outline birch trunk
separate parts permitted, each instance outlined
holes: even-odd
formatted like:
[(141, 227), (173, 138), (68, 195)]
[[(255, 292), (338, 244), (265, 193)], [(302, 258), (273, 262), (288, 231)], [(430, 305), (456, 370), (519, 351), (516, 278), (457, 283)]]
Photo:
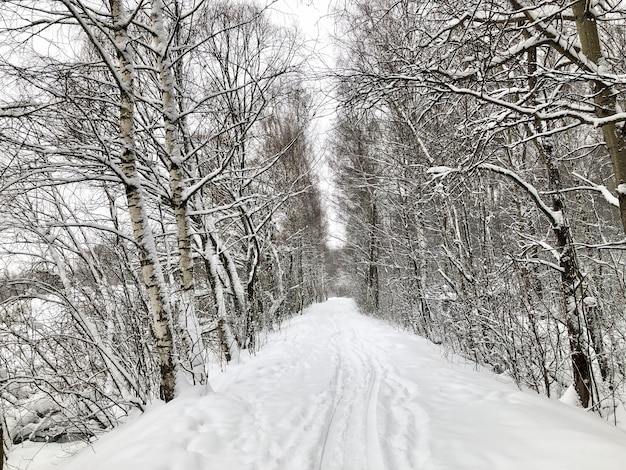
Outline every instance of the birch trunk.
[(163, 275), (156, 251), (155, 240), (147, 221), (144, 198), (137, 169), (137, 160), (134, 136), (135, 131), (134, 124), (135, 117), (134, 72), (133, 62), (129, 48), (130, 40), (127, 31), (127, 24), (121, 0), (110, 0), (110, 6), (115, 29), (115, 41), (119, 70), (120, 105), (119, 112), (119, 122), (121, 146), (121, 168), (125, 177), (125, 189), (129, 213), (134, 237), (140, 248), (139, 252), (142, 270), (143, 281), (148, 293), (150, 310), (153, 318), (153, 333), (155, 338), (160, 372), (160, 398), (167, 402), (174, 398), (175, 392), (174, 346), (170, 323), (170, 313)]
[(249, 216), (243, 206), (240, 210), (240, 215), (248, 245), (246, 259), (247, 270), (246, 291), (247, 306), (246, 315), (245, 336), (246, 340), (246, 348), (254, 351), (258, 318), (261, 313), (255, 300), (255, 284), (259, 260), (259, 256), (260, 248), (258, 240), (258, 235)]
[[(218, 312), (218, 320), (223, 327), (222, 332), (224, 340), (228, 342), (228, 352), (223, 348), (224, 357), (233, 356), (234, 344), (240, 349), (244, 347), (245, 337), (242, 331), (238, 330), (235, 320), (241, 319), (246, 311), (246, 301), (245, 292), (234, 261), (223, 245), (214, 222), (210, 215), (206, 215), (203, 221), (198, 220), (205, 230), (200, 236), (204, 244), (204, 258), (207, 265), (207, 270)], [(229, 315), (227, 307), (227, 299), (231, 300), (233, 304), (234, 315)]]
[(229, 321), (227, 312), (224, 288), (220, 274), (220, 260), (211, 243), (207, 240), (205, 244), (205, 259), (210, 282), (216, 307), (218, 320), (218, 334), (222, 353), (227, 363), (231, 360), (234, 355), (232, 350), (233, 346), (237, 343), (232, 332)]
[[(239, 275), (235, 261), (223, 245), (219, 236), (217, 229), (213, 220), (209, 219), (207, 225), (209, 238), (213, 246), (214, 251), (218, 254), (220, 260), (225, 269), (232, 290), (233, 298), (235, 305), (235, 315), (241, 317), (247, 312), (247, 304), (246, 295), (243, 284)], [(238, 337), (239, 345), (241, 348), (243, 339)]]
[(167, 157), (172, 206), (176, 222), (176, 233), (178, 249), (179, 280), (180, 294), (177, 305), (179, 311), (176, 319), (182, 348), (181, 354), (190, 365), (192, 383), (205, 384), (207, 380), (207, 373), (206, 369), (207, 359), (194, 306), (194, 286), (193, 263), (191, 248), (191, 238), (188, 224), (187, 203), (183, 196), (184, 187), (182, 146), (177, 131), (179, 115), (175, 98), (175, 90), (174, 77), (163, 16), (163, 1), (153, 0), (152, 4), (151, 16), (154, 46), (157, 56), (161, 94), (161, 102), (165, 133), (165, 149)]

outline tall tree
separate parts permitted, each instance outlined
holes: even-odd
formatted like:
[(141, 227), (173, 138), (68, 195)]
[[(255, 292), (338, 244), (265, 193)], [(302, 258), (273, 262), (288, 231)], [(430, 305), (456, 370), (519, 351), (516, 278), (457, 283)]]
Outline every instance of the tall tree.
[[(577, 2), (573, 10), (566, 6), (543, 7), (512, 2), (428, 3), (409, 1), (350, 2), (343, 13), (346, 27), (342, 42), (345, 53), (340, 79), (351, 93), (339, 96), (346, 107), (368, 109), (384, 131), (376, 137), (383, 144), (374, 157), (386, 177), (375, 184), (382, 221), (398, 221), (398, 207), (407, 204), (406, 191), (397, 184), (400, 167), (418, 183), (412, 193), (420, 195), (411, 208), (423, 218), (413, 231), (379, 231), (385, 254), (385, 284), (397, 283), (401, 275), (390, 268), (401, 265), (391, 260), (396, 250), (411, 243), (409, 235), (423, 227), (414, 278), (419, 281), (429, 269), (441, 282), (419, 287), (431, 300), (418, 306), (422, 313), (432, 306), (441, 325), (433, 338), (451, 342), (480, 361), (501, 368), (504, 361), (519, 381), (536, 374), (534, 365), (517, 362), (520, 344), (498, 330), (511, 322), (528, 329), (540, 366), (543, 385), (549, 394), (551, 385), (547, 369), (561, 353), (561, 322), (567, 332), (572, 377), (583, 406), (596, 407), (595, 393), (611, 389), (606, 363), (607, 332), (602, 329), (595, 302), (596, 281), (588, 273), (598, 266), (580, 260), (578, 243), (595, 243), (579, 222), (589, 219), (579, 201), (594, 200), (593, 193), (614, 205), (619, 201), (602, 183), (610, 176), (602, 165), (590, 180), (587, 175), (593, 166), (584, 148), (600, 149), (593, 132), (583, 135), (582, 125), (601, 126), (619, 185), (618, 159), (611, 147), (619, 148), (621, 114), (611, 110), (620, 99), (620, 82), (609, 70), (617, 66), (619, 57), (603, 58), (582, 44), (582, 34), (594, 36), (593, 26), (600, 24), (608, 30), (621, 21), (619, 12), (592, 11), (596, 22), (572, 21), (585, 2)], [(528, 291), (510, 299), (512, 312), (528, 310), (527, 321), (521, 322), (515, 313), (503, 315), (495, 301), (504, 283), (494, 273), (509, 271), (506, 257), (519, 261)], [(543, 337), (544, 324), (535, 317), (539, 305), (546, 305), (550, 325)], [(534, 287), (548, 279), (556, 288), (549, 296)], [(417, 301), (384, 293), (384, 297), (411, 306)], [(546, 220), (553, 231), (554, 242), (542, 238)], [(444, 300), (447, 288), (454, 290), (455, 301)], [(603, 41), (596, 27), (595, 51)], [(612, 218), (608, 204), (601, 217)], [(602, 384), (594, 379), (597, 370), (606, 383)], [(556, 263), (544, 255), (546, 251), (555, 255)], [(357, 128), (358, 116), (347, 124)], [(586, 80), (590, 79), (594, 88), (590, 94)], [(510, 199), (511, 183), (518, 187)], [(548, 350), (540, 344), (550, 337)], [(622, 281), (614, 278), (616, 293)], [(527, 246), (519, 256), (516, 246)], [(444, 325), (452, 314), (451, 328)], [(415, 329), (429, 335), (421, 326)]]
[[(113, 426), (117, 415), (107, 410), (143, 405), (154, 397), (155, 384), (160, 398), (170, 401), (185, 381), (206, 385), (206, 361), (214, 342), (228, 361), (237, 347), (255, 347), (259, 331), (289, 313), (277, 294), (291, 291), (295, 274), (284, 269), (284, 253), (292, 249), (288, 237), (276, 237), (278, 214), (292, 212), (295, 205), (312, 209), (315, 225), (320, 221), (319, 202), (306, 207), (298, 197), (306, 190), (315, 199), (315, 180), (297, 172), (312, 173), (306, 144), (295, 160), (305, 162), (289, 173), (281, 188), (267, 183), (271, 174), (279, 174), (280, 160), (306, 140), (309, 113), (299, 113), (294, 136), (282, 136), (269, 146), (264, 123), (290, 113), (291, 79), (297, 77), (299, 41), (291, 29), (271, 24), (266, 7), (244, 3), (193, 1), (124, 2), (112, 0), (98, 4), (76, 0), (58, 0), (41, 5), (10, 1), (1, 5), (2, 17), (11, 19), (0, 28), (3, 43), (13, 48), (0, 61), (1, 80), (15, 91), (0, 104), (1, 192), (9, 203), (3, 207), (2, 258), (18, 270), (2, 276), (0, 307), (10, 321), (0, 326), (7, 376), (1, 381), (2, 403), (11, 403), (11, 413), (27, 402), (13, 399), (17, 375), (27, 378), (60, 403), (76, 403), (74, 418), (86, 413), (103, 427)], [(59, 306), (54, 317), (38, 324), (39, 302)], [(86, 355), (57, 363), (51, 358), (74, 345)], [(23, 439), (18, 424), (10, 429), (10, 440)], [(94, 376), (93, 383), (78, 385), (81, 376)], [(309, 293), (301, 297), (300, 308), (315, 297)], [(19, 350), (31, 350), (32, 361), (19, 355)], [(50, 49), (40, 54), (40, 41), (48, 41)], [(323, 274), (316, 273), (307, 284), (317, 283)], [(275, 275), (266, 275), (263, 264), (270, 270), (277, 266)]]

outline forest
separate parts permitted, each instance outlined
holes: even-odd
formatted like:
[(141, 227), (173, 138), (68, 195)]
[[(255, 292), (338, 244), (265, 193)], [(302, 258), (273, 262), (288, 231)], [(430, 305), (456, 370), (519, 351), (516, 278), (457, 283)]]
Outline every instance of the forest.
[[(276, 18), (279, 2), (180, 0), (8, 0), (0, 4), (0, 270), (0, 463), (6, 450), (26, 440), (54, 442), (91, 438), (117, 425), (124, 417), (158, 399), (168, 402), (190, 384), (210, 390), (209, 362), (226, 364), (243, 351), (252, 354), (262, 346), (264, 334), (328, 295), (354, 297), (361, 311), (385, 319), (551, 398), (574, 389), (581, 407), (614, 423), (626, 397), (626, 258), (626, 112), (622, 111), (626, 81), (626, 8), (617, 0), (572, 1), (473, 0), (469, 2), (396, 0), (346, 0), (331, 2), (328, 14), (334, 23), (334, 66), (313, 70), (316, 52), (301, 30)], [(323, 100), (315, 82), (332, 83), (333, 121), (325, 136), (316, 131), (315, 122)], [(328, 214), (335, 214), (342, 229), (339, 244), (329, 244)], [(321, 180), (332, 176), (330, 199), (323, 197)]]

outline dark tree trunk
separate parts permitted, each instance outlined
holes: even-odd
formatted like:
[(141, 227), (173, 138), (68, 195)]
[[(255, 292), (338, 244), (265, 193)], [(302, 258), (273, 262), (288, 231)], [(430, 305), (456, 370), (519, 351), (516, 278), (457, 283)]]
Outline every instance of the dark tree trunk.
[[(579, 268), (575, 250), (569, 228), (563, 215), (561, 223), (554, 223), (553, 229), (559, 250), (559, 264), (562, 269), (561, 274), (561, 291), (563, 296), (565, 320), (568, 335), (575, 388), (583, 408), (587, 408), (592, 397), (591, 393), (592, 375), (591, 362), (585, 348), (584, 330), (585, 312), (583, 299), (584, 295), (583, 277)], [(551, 144), (536, 140), (537, 147), (547, 166), (550, 188), (553, 192), (552, 199), (552, 208), (564, 215), (564, 204), (561, 196), (562, 184), (559, 170), (554, 161), (553, 148)], [(539, 129), (542, 130), (542, 123), (538, 123)]]
[(4, 443), (3, 426), (1, 422), (0, 425), (0, 470), (2, 470), (4, 466), (5, 455), (4, 454)]
[(367, 303), (368, 311), (373, 312), (377, 312), (379, 309), (379, 287), (378, 264), (378, 240), (376, 231), (378, 230), (378, 213), (376, 204), (373, 201), (370, 216), (370, 229), (369, 252), (367, 283)]

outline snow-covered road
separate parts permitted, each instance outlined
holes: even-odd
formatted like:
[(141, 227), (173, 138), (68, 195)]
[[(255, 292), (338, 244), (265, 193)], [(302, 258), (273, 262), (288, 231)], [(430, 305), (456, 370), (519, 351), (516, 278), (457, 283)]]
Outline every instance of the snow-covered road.
[[(449, 469), (521, 469), (616, 470), (626, 468), (626, 434), (593, 415), (528, 392), (521, 392), (506, 378), (475, 370), (474, 366), (454, 358), (443, 358), (441, 348), (372, 318), (358, 314), (352, 300), (334, 299), (312, 307), (268, 338), (268, 343), (256, 357), (249, 357), (212, 378), (213, 393), (202, 396), (192, 391), (166, 405), (155, 405), (143, 415), (130, 421), (71, 459), (50, 459), (50, 447), (44, 464), (36, 460), (31, 470), (58, 468), (71, 469), (188, 470), (205, 469), (227, 470), (248, 469), (270, 470)], [(11, 462), (17, 464), (20, 457), (17, 452)]]

